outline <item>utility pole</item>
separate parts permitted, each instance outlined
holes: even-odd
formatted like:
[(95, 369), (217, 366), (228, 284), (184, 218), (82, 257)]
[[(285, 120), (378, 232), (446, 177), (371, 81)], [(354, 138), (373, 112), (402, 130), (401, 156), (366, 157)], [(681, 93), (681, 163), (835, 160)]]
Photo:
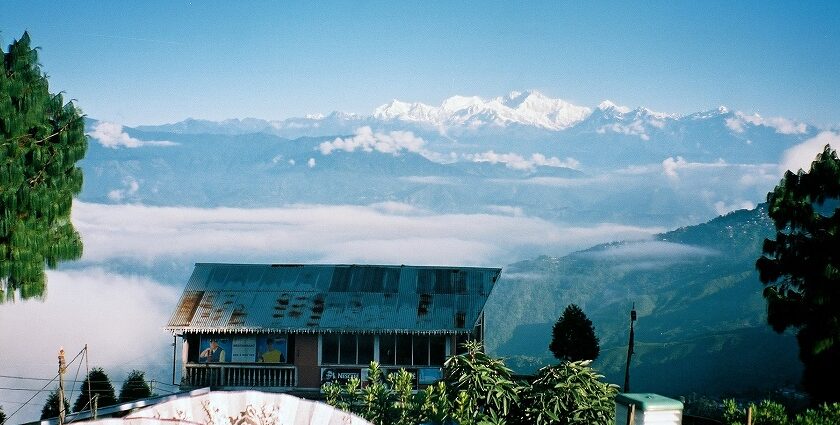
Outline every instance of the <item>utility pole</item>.
[(65, 421), (65, 411), (66, 407), (64, 405), (64, 374), (66, 370), (65, 353), (62, 346), (60, 349), (58, 358), (59, 362), (59, 371), (58, 369), (59, 377), (58, 400), (59, 414), (58, 418), (59, 420), (58, 425), (64, 425)]
[(177, 383), (175, 382), (176, 376), (176, 359), (177, 339), (177, 335), (173, 335), (173, 341), (172, 345), (173, 349), (173, 353), (172, 374), (172, 384), (174, 385)]
[(630, 391), (630, 369), (631, 357), (634, 352), (634, 321), (636, 321), (637, 317), (635, 309), (635, 302), (633, 305), (630, 316), (630, 328), (628, 349), (626, 367), (625, 374), (624, 389), (625, 394)]

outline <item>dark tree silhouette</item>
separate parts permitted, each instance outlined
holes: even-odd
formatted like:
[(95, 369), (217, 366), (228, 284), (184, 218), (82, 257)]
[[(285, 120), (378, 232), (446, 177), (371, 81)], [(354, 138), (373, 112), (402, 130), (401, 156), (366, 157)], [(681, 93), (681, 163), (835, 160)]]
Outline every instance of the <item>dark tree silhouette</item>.
[(595, 360), (600, 353), (599, 340), (596, 336), (592, 322), (576, 304), (570, 304), (564, 311), (553, 327), (552, 338), (549, 348), (557, 359), (564, 361)]
[(93, 368), (86, 377), (81, 386), (80, 393), (73, 407), (73, 412), (79, 412), (83, 410), (91, 410), (93, 403), (92, 398), (98, 395), (97, 406), (99, 408), (115, 404), (117, 403), (113, 386), (109, 378), (102, 368)]
[(145, 380), (144, 372), (133, 370), (123, 384), (120, 391), (119, 398), (119, 402), (122, 403), (151, 397), (152, 393), (151, 389)]
[(840, 160), (831, 146), (826, 146), (811, 165), (810, 171), (786, 172), (781, 182), (767, 197), (769, 216), (773, 219), (777, 231), (775, 240), (765, 239), (763, 249), (763, 256), (758, 259), (756, 265), (765, 288), (763, 294), (767, 302), (768, 322), (779, 333), (789, 328), (796, 328), (800, 359), (804, 365), (802, 383), (814, 404), (840, 401), (840, 334)]
[[(58, 417), (59, 415), (59, 403), (58, 390), (54, 389), (49, 395), (42, 409), (41, 417), (40, 418), (41, 420)], [(70, 404), (65, 397), (64, 404), (65, 412), (69, 412)]]
[(81, 258), (83, 243), (69, 218), (73, 196), (82, 190), (82, 171), (75, 163), (84, 157), (87, 147), (83, 119), (79, 111), (71, 102), (65, 104), (61, 94), (50, 94), (47, 78), (41, 71), (36, 49), (31, 47), (29, 33), (24, 33), (22, 37), (11, 44), (6, 52), (0, 51), (0, 141), (0, 301), (14, 299), (16, 292), (22, 299), (43, 297), (45, 290), (45, 267), (55, 268), (60, 261)]

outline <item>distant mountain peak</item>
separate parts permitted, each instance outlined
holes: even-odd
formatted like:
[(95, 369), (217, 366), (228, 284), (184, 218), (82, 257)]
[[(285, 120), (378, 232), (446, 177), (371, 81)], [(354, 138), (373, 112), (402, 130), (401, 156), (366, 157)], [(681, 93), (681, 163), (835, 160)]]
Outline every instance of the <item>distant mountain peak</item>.
[(603, 100), (596, 108), (602, 111), (614, 111), (623, 114), (629, 113), (632, 110), (628, 107), (624, 106), (620, 106), (609, 100)]
[(473, 128), (492, 126), (524, 125), (553, 130), (565, 129), (583, 120), (592, 113), (590, 108), (574, 105), (561, 99), (550, 98), (537, 91), (528, 91), (522, 92), (514, 91), (505, 96), (488, 100), (477, 96), (466, 96), (458, 95), (447, 98), (438, 107), (419, 103), (408, 103), (394, 99), (389, 103), (376, 108), (373, 115), (376, 119), (420, 122), (439, 127), (467, 126)]

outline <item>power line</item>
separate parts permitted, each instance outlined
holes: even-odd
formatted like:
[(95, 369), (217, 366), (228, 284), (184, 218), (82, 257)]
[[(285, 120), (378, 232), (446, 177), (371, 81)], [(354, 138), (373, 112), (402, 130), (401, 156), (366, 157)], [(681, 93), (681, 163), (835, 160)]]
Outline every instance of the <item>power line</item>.
[[(49, 381), (55, 379), (46, 378), (24, 377), (16, 376), (12, 376), (0, 375), (0, 378), (16, 379), (23, 380)], [(93, 380), (90, 382), (94, 383), (113, 382), (111, 383), (117, 382), (121, 383), (127, 380), (109, 380), (108, 381), (100, 380)], [(65, 380), (65, 382), (82, 382), (84, 381), (75, 379), (73, 380)]]
[[(19, 408), (9, 415), (6, 418), (0, 425), (5, 424), (12, 417), (22, 409), (30, 402), (39, 394), (47, 388), (52, 381), (51, 381), (44, 385), (44, 386), (41, 390), (35, 393), (32, 397), (22, 404)], [(52, 379), (54, 380), (58, 377), (58, 373), (55, 378)]]
[[(42, 389), (40, 390), (36, 389), (20, 388), (4, 387), (0, 387), (0, 390), (19, 391), (31, 391), (40, 392), (44, 390)], [(49, 384), (48, 382), (47, 386)]]
[[(11, 418), (21, 410), (36, 397), (42, 392), (54, 381), (58, 378), (60, 374), (56, 374), (56, 376), (46, 383), (42, 389), (37, 392), (25, 402), (16, 410), (5, 418), (5, 419), (0, 425), (6, 424)], [(67, 364), (72, 364), (85, 350), (83, 349)]]

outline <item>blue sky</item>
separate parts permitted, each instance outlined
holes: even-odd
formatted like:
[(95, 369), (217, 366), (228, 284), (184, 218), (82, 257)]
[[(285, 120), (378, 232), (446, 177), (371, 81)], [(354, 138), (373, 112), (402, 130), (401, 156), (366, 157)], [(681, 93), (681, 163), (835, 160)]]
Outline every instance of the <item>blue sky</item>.
[(337, 110), (366, 114), (394, 98), (436, 105), (453, 94), (495, 97), (513, 90), (532, 89), (582, 105), (593, 106), (606, 98), (630, 107), (643, 106), (665, 112), (688, 113), (724, 105), (744, 112), (802, 120), (821, 126), (840, 126), (840, 6), (834, 2), (585, 2), (315, 2), (203, 2), (163, 1), (53, 2), (5, 0), (0, 15), (0, 37), (4, 48), (27, 29), (41, 52), (41, 61), (54, 90), (64, 90), (91, 117), (130, 125), (174, 122), (188, 117), (214, 119), (254, 117), (276, 119)]

